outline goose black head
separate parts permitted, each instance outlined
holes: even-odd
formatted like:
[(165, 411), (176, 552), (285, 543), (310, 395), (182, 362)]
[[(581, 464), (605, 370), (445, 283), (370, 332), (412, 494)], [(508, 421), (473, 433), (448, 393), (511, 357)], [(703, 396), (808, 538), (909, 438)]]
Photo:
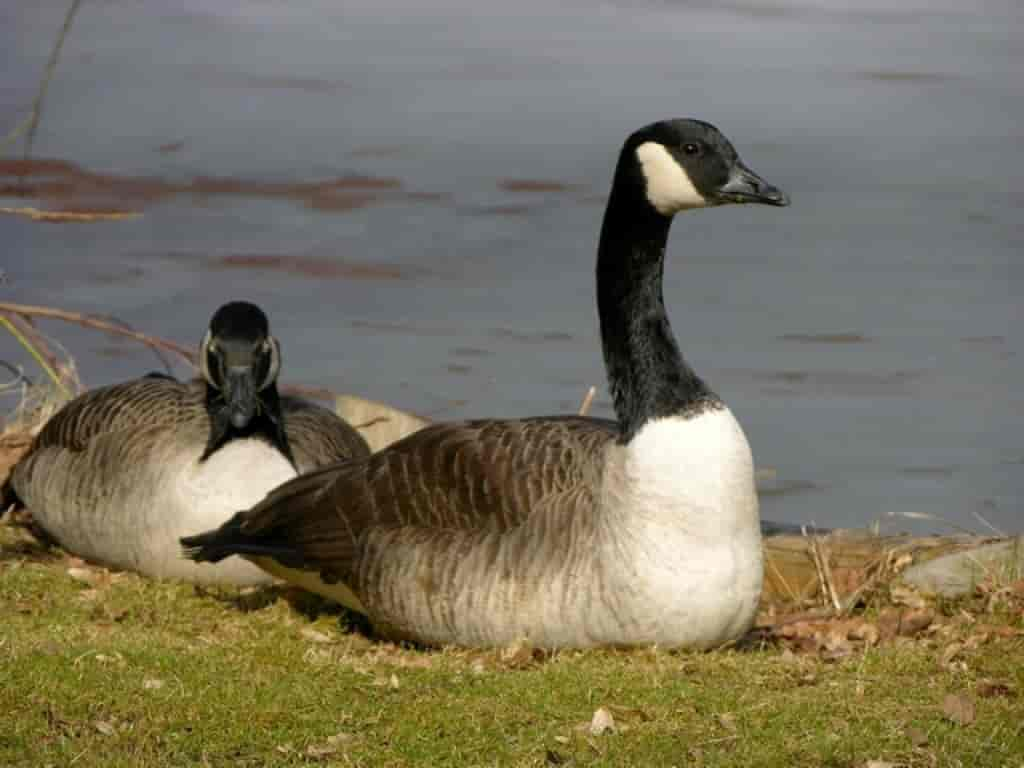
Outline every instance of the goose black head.
[(211, 436), (204, 458), (227, 440), (232, 432), (241, 435), (263, 430), (289, 456), (281, 422), (281, 407), (276, 385), (281, 363), (280, 344), (270, 333), (267, 317), (259, 307), (246, 301), (233, 301), (222, 306), (215, 312), (200, 347), (199, 357), (201, 374), (207, 385), (207, 406), (212, 422)]
[(619, 172), (629, 174), (634, 185), (638, 185), (650, 206), (663, 216), (669, 217), (682, 210), (728, 204), (754, 203), (781, 206), (789, 205), (788, 196), (744, 165), (731, 143), (715, 126), (705, 122), (689, 119), (675, 119), (653, 123), (632, 134), (624, 145)]

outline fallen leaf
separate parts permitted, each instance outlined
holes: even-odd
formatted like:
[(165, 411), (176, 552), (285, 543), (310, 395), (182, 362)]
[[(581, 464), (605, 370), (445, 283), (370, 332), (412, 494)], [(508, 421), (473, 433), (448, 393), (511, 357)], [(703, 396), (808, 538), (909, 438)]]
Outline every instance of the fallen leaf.
[(338, 751), (337, 747), (330, 745), (309, 745), (305, 751), (306, 756), (312, 758), (317, 759), (334, 754)]
[(737, 733), (737, 726), (735, 716), (730, 713), (724, 713), (719, 715), (717, 719), (722, 728), (732, 734)]
[(953, 661), (961, 652), (964, 648), (964, 644), (957, 642), (953, 642), (944, 649), (941, 655), (939, 663), (942, 668), (947, 669), (951, 669)]
[(148, 678), (143, 681), (142, 686), (144, 690), (158, 690), (164, 687), (164, 681), (157, 679)]
[(882, 641), (890, 641), (898, 635), (901, 621), (902, 609), (890, 606), (883, 609), (878, 617), (877, 624)]
[(591, 721), (589, 725), (589, 731), (591, 735), (598, 736), (610, 731), (614, 732), (615, 728), (615, 721), (610, 711), (604, 707), (600, 707), (594, 713)]
[(95, 722), (94, 725), (95, 729), (100, 733), (106, 736), (114, 735), (116, 731), (115, 727), (109, 722), (100, 720)]
[(926, 733), (921, 729), (913, 726), (906, 729), (906, 734), (913, 747), (919, 748), (928, 745), (928, 738)]
[(925, 607), (915, 608), (905, 612), (902, 616), (899, 629), (899, 635), (907, 637), (913, 637), (926, 629), (931, 625), (935, 618), (935, 614), (933, 610)]
[(976, 711), (974, 703), (966, 696), (962, 694), (948, 694), (943, 701), (942, 710), (946, 718), (959, 725), (966, 726), (974, 722), (976, 715)]
[(392, 673), (389, 679), (389, 687), (396, 690), (400, 688), (400, 683), (398, 678), (396, 674)]
[(510, 669), (523, 669), (533, 665), (537, 661), (543, 657), (543, 653), (540, 649), (536, 649), (525, 640), (521, 640), (514, 643), (501, 649), (499, 656), (501, 663)]
[(1015, 692), (1013, 688), (1009, 683), (987, 679), (983, 679), (978, 682), (976, 688), (976, 692), (979, 697), (984, 698), (1005, 697), (1010, 698), (1015, 696)]
[(301, 630), (300, 634), (302, 638), (310, 642), (323, 644), (335, 642), (335, 637), (332, 635), (324, 633), (312, 628), (308, 627)]
[(897, 768), (897, 764), (886, 761), (874, 760), (869, 760), (864, 766), (864, 768)]
[(899, 584), (894, 584), (890, 586), (890, 598), (895, 605), (903, 605), (913, 609), (920, 609), (924, 608), (926, 604), (925, 600), (916, 589)]
[(69, 577), (76, 581), (92, 586), (97, 584), (100, 580), (100, 575), (92, 569), (80, 567), (69, 567), (66, 572)]
[(880, 636), (878, 628), (873, 624), (869, 622), (861, 622), (853, 627), (848, 634), (851, 639), (864, 642), (866, 646), (872, 647), (878, 644)]

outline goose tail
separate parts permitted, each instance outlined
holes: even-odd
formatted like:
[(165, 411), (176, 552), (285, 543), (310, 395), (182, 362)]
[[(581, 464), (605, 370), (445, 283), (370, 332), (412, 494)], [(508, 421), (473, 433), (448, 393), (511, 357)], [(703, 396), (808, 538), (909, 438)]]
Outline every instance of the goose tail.
[(243, 554), (248, 547), (246, 538), (242, 531), (242, 521), (244, 512), (239, 512), (218, 528), (194, 535), (181, 538), (182, 554), (185, 558), (198, 562), (217, 563), (229, 556), (236, 554)]
[(326, 470), (315, 470), (290, 481), (272, 491), (256, 507), (238, 512), (218, 528), (181, 538), (182, 554), (186, 558), (198, 562), (216, 563), (232, 555), (247, 557), (270, 557), (286, 567), (302, 567), (303, 557), (300, 543), (305, 526), (310, 520), (310, 511), (315, 507), (320, 487), (318, 479)]

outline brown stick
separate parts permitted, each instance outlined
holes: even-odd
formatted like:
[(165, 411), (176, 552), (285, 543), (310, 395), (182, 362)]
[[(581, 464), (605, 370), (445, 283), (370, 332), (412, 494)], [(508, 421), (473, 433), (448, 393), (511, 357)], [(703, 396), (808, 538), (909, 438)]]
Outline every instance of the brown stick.
[(596, 394), (596, 386), (591, 386), (586, 393), (578, 409), (578, 415), (582, 416), (586, 416), (591, 406)]
[(32, 106), (32, 117), (27, 127), (27, 132), (23, 158), (27, 159), (31, 156), (31, 152), (36, 130), (40, 121), (42, 114), (43, 103), (63, 45), (75, 15), (82, 0), (72, 0), (60, 32), (47, 64), (44, 76), (37, 94)]
[(175, 342), (125, 328), (119, 325), (86, 314), (46, 307), (6, 302), (0, 302), (0, 311), (22, 316), (53, 319), (76, 324), (85, 327), (131, 338), (153, 349), (165, 350), (174, 353), (195, 369), (196, 352)]

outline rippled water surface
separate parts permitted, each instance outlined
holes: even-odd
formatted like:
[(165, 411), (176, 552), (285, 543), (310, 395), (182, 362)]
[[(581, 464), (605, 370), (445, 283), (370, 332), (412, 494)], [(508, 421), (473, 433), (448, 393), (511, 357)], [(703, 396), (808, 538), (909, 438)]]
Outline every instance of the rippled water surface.
[[(716, 123), (733, 139), (747, 163), (792, 195), (790, 209), (729, 208), (680, 216), (673, 229), (666, 272), (666, 303), (686, 356), (731, 404), (749, 434), (759, 466), (771, 470), (762, 508), (766, 517), (827, 525), (863, 525), (886, 516), (925, 513), (977, 530), (976, 513), (1003, 529), (1024, 530), (1024, 363), (1022, 359), (1024, 208), (1024, 7), (1017, 2), (876, 1), (670, 2), (469, 3), (98, 0), (82, 4), (52, 81), (30, 165), (0, 164), (0, 205), (143, 211), (132, 221), (56, 226), (0, 215), (4, 299), (105, 314), (183, 342), (197, 343), (213, 309), (227, 298), (247, 297), (265, 306), (285, 350), (286, 379), (374, 397), (436, 417), (541, 414), (575, 409), (589, 384), (602, 386), (594, 412), (610, 414), (597, 335), (592, 274), (597, 233), (617, 148), (628, 132), (660, 116), (698, 116)], [(67, 4), (39, 0), (0, 6), (0, 135), (26, 115)], [(47, 325), (76, 355), (88, 385), (105, 384), (152, 368), (157, 362), (133, 345), (72, 327)], [(942, 522), (897, 518), (888, 527), (947, 530)], [(4, 337), (0, 357), (20, 361), (20, 351)]]

